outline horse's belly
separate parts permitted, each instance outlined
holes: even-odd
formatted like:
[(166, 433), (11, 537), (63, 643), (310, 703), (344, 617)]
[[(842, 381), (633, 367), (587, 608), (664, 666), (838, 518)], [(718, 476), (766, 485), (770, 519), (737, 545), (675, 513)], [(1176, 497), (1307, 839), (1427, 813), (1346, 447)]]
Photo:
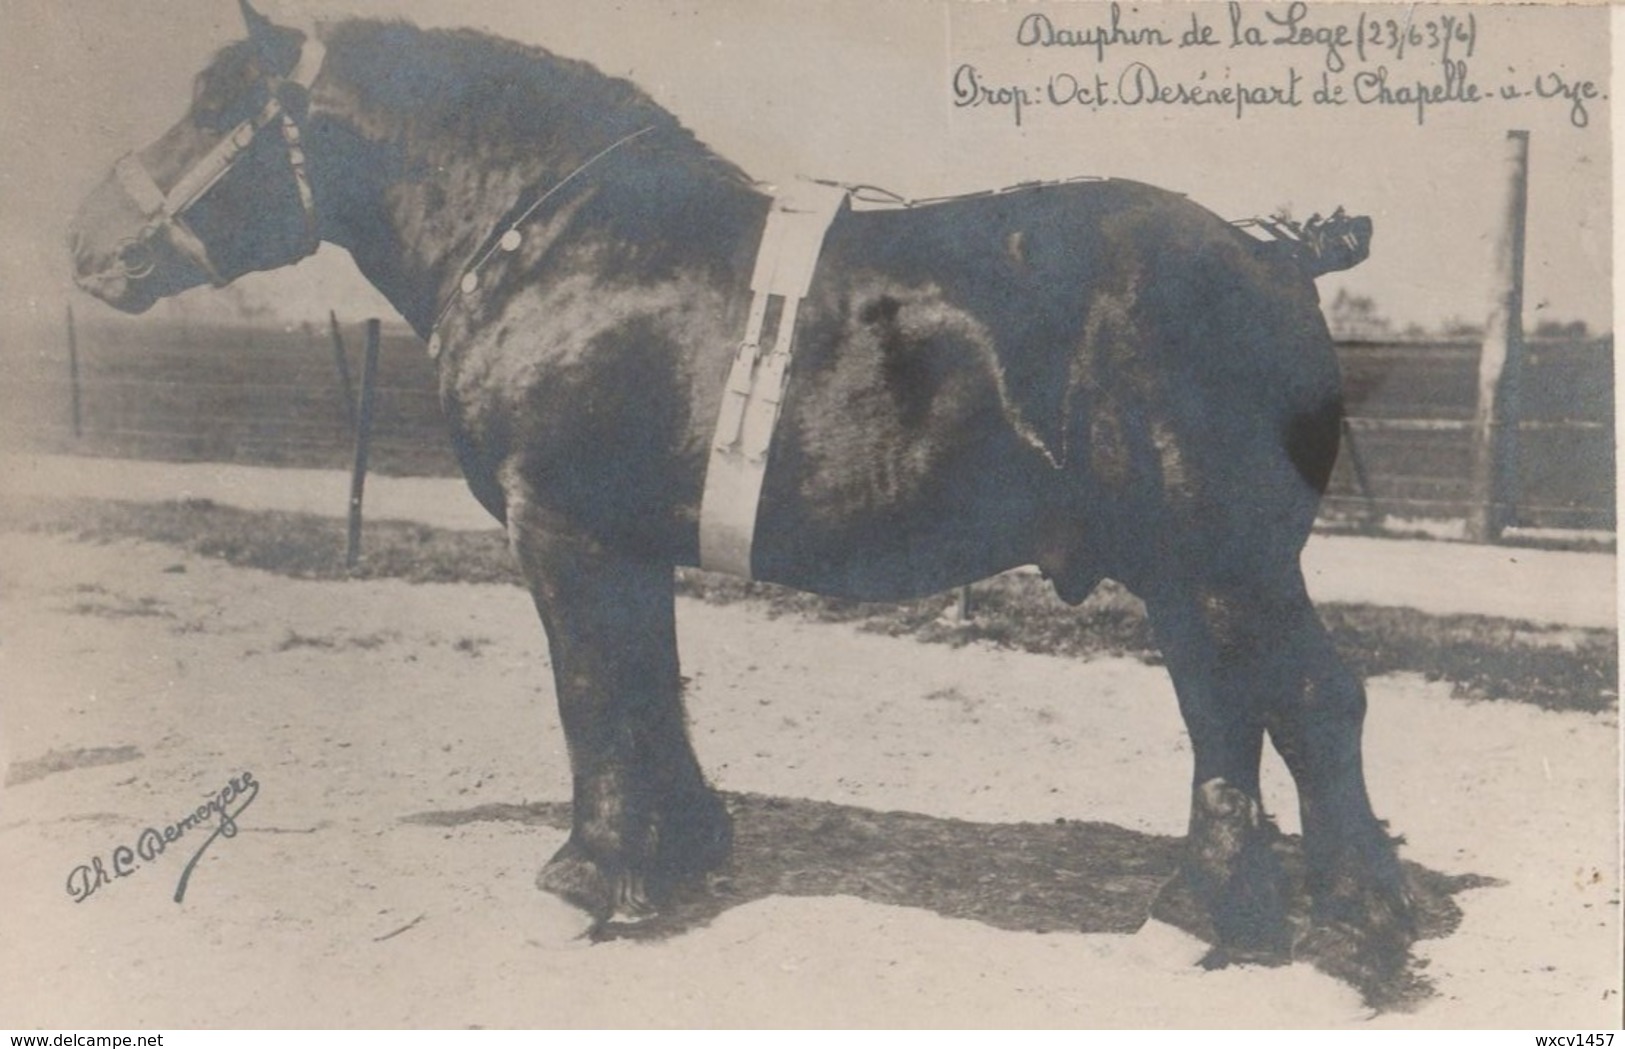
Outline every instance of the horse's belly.
[(922, 468), (904, 455), (856, 451), (844, 462), (812, 461), (798, 450), (774, 457), (756, 530), (753, 563), (756, 578), (821, 593), (866, 600), (900, 600), (943, 591), (1033, 560), (1031, 542), (1041, 489), (1037, 473), (1008, 442), (994, 441), (984, 448), (963, 448)]
[(767, 469), (754, 546), (753, 570), (756, 577), (815, 591), (885, 601), (937, 592), (1032, 560), (1029, 542), (1041, 492), (1055, 483), (1056, 444), (1007, 387), (992, 335), (978, 319), (931, 288), (910, 288), (872, 277), (817, 305), (791, 374)]
[(853, 546), (808, 558), (797, 537), (758, 536), (756, 579), (827, 596), (867, 601), (902, 601), (927, 596), (993, 576), (1031, 560), (998, 542), (963, 541), (952, 536), (922, 535), (918, 541), (905, 545), (881, 542)]

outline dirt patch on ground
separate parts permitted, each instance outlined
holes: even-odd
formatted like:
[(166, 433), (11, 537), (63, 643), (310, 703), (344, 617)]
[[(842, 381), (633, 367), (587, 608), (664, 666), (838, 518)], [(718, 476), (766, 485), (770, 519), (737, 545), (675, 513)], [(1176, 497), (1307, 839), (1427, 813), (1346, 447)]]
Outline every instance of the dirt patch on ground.
[[(1375, 807), (1406, 837), (1405, 858), (1447, 880), (1460, 923), (1416, 948), (1433, 993), (1408, 1012), (1372, 1014), (1352, 987), (1306, 964), (1202, 970), (1203, 941), (1144, 914), (1184, 829), (1190, 757), (1165, 671), (1128, 659), (1069, 660), (972, 646), (949, 648), (686, 600), (678, 613), (696, 748), (741, 815), (741, 851), (721, 899), (676, 929), (582, 947), (540, 938), (534, 872), (559, 843), (569, 780), (543, 639), (525, 594), (512, 586), (293, 581), (148, 544), (6, 534), (0, 558), (0, 725), (10, 769), (44, 769), (0, 793), (0, 856), (11, 892), (0, 927), (0, 1025), (20, 1027), (373, 1026), (1613, 1026), (1620, 1013), (1616, 716), (1453, 699), (1450, 685), (1407, 674), (1373, 679), (1366, 749)], [(173, 827), (248, 772), (258, 788), (229, 838), (189, 825), (147, 859), (139, 853), (146, 829)], [(1264, 789), (1287, 835), (1297, 830), (1289, 781), (1271, 759)], [(109, 876), (76, 904), (70, 891), (75, 871), (100, 859)], [(136, 759), (101, 764), (62, 757), (111, 753)], [(112, 868), (119, 847), (136, 856), (119, 877)], [(172, 895), (196, 855), (183, 905)]]

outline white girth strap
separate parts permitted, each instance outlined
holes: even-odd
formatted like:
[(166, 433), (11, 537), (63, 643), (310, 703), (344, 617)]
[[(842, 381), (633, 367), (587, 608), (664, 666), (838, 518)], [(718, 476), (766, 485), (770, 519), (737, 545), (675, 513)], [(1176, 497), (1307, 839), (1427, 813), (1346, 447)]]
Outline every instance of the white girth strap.
[[(700, 517), (700, 561), (703, 568), (748, 578), (752, 577), (752, 548), (766, 463), (788, 375), (797, 310), (808, 291), (827, 230), (849, 194), (845, 187), (813, 182), (800, 182), (774, 200), (765, 226), (751, 284), (753, 299), (746, 330), (730, 371), (720, 407), (706, 477)], [(780, 299), (780, 310), (771, 349), (762, 353), (761, 340), (771, 302)]]

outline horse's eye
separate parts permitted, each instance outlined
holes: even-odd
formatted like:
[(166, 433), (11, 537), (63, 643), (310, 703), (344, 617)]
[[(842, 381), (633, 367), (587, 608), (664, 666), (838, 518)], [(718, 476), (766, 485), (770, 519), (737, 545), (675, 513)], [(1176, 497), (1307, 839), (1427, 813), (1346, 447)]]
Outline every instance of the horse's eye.
[(201, 128), (218, 129), (222, 124), (225, 107), (218, 94), (209, 90), (210, 85), (200, 76), (194, 85), (191, 115), (194, 123)]
[(193, 123), (202, 130), (225, 131), (250, 115), (255, 107), (263, 102), (263, 85), (258, 78), (256, 65), (246, 60), (227, 63), (199, 74), (194, 80), (191, 116)]
[(193, 112), (193, 123), (201, 130), (218, 132), (226, 129), (231, 123), (224, 118), (223, 112), (219, 106), (211, 107), (196, 107)]
[(216, 101), (210, 97), (214, 92), (210, 92), (211, 80), (204, 74), (200, 74), (194, 78), (192, 92), (192, 105), (194, 110), (198, 110), (212, 106), (217, 105)]

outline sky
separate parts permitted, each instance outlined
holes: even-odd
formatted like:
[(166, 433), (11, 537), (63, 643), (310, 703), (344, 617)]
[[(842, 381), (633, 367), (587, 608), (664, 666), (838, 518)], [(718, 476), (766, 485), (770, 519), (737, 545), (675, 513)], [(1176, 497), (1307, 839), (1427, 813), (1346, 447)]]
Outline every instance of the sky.
[[(1373, 255), (1357, 269), (1320, 280), (1327, 302), (1341, 290), (1370, 297), (1397, 325), (1483, 321), (1492, 304), (1491, 255), (1504, 208), (1507, 130), (1530, 131), (1527, 326), (1549, 318), (1611, 329), (1609, 22), (1604, 9), (1475, 7), (1441, 6), (1121, 3), (1111, 4), (922, 0), (261, 0), (260, 9), (279, 22), (398, 16), (425, 26), (468, 26), (586, 60), (640, 85), (721, 153), (767, 183), (807, 175), (880, 185), (909, 197), (966, 192), (1036, 179), (1091, 175), (1133, 178), (1183, 193), (1229, 219), (1287, 210), (1299, 219), (1340, 206), (1375, 218)], [(123, 152), (147, 144), (183, 113), (193, 76), (218, 48), (244, 35), (235, 0), (0, 0), (0, 128), (9, 147), (0, 153), (0, 324), (59, 318), (66, 303), (92, 317), (105, 309), (70, 287), (63, 236), (77, 201)], [(182, 296), (181, 310), (250, 306), (289, 320), (392, 315), (340, 250), (328, 248), (297, 268), (246, 278), (226, 294), (205, 289)], [(1419, 108), (1411, 98), (1420, 89), (1438, 99)], [(1239, 116), (1226, 91), (1248, 94)], [(1448, 28), (1452, 51), (1436, 46)], [(1482, 101), (1458, 100), (1476, 87)]]

